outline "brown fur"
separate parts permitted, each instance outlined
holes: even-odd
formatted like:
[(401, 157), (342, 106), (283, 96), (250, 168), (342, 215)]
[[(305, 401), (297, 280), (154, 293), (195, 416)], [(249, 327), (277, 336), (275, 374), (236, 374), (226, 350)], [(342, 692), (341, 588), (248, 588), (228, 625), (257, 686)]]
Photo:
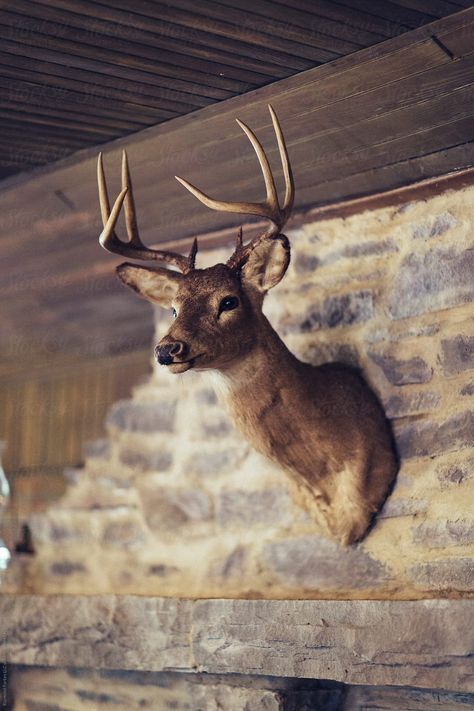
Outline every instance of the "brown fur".
[[(262, 312), (264, 294), (283, 277), (289, 262), (289, 245), (285, 237), (280, 235), (265, 240), (253, 251), (240, 272), (222, 264), (183, 275), (165, 270), (123, 265), (118, 268), (120, 278), (141, 295), (163, 306), (176, 309), (177, 318), (157, 348), (178, 342), (186, 346), (186, 353), (166, 366), (174, 373), (191, 369), (217, 372), (218, 390), (237, 427), (256, 449), (282, 467), (290, 476), (294, 497), (325, 530), (345, 545), (362, 538), (387, 495), (397, 470), (397, 462), (390, 430), (382, 409), (375, 396), (358, 372), (349, 367), (334, 363), (315, 367), (300, 361), (287, 349)], [(226, 296), (238, 297), (239, 307), (218, 314), (219, 305)]]

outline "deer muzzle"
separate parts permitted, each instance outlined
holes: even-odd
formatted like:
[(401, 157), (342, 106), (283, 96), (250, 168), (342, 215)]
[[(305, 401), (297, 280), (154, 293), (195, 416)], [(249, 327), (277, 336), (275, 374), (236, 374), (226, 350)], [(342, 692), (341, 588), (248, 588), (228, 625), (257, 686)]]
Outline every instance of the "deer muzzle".
[(175, 341), (171, 342), (158, 344), (155, 349), (155, 356), (159, 364), (164, 365), (169, 365), (175, 362), (175, 358), (185, 358), (188, 352), (188, 345), (181, 341)]

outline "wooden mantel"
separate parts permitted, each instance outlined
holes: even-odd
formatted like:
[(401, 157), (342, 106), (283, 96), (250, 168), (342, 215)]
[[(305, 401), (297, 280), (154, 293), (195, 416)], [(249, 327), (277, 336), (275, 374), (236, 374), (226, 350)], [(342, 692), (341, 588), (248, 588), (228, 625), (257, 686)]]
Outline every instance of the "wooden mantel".
[(15, 664), (83, 668), (263, 675), (335, 680), (352, 684), (408, 686), (474, 692), (474, 668), (472, 657), (474, 642), (474, 600), (379, 601), (191, 600), (137, 596), (19, 596), (1, 595), (0, 616), (3, 628), (0, 661)]
[[(175, 174), (182, 175), (212, 194), (227, 199), (255, 199), (262, 194), (262, 181), (252, 148), (233, 119), (237, 116), (251, 125), (261, 138), (279, 178), (276, 146), (266, 106), (270, 100), (279, 114), (286, 135), (296, 179), (296, 212), (398, 188), (474, 165), (472, 137), (474, 8), (470, 8), (359, 52), (102, 146), (112, 194), (119, 190), (119, 160), (122, 147), (128, 150), (142, 235), (148, 244), (166, 243), (235, 226), (241, 218), (206, 210), (173, 179)], [(112, 352), (129, 347), (151, 332), (151, 312), (146, 305), (126, 295), (112, 273), (117, 260), (98, 247), (99, 220), (95, 173), (98, 148), (82, 151), (61, 162), (4, 180), (0, 185), (0, 277), (2, 349), (0, 357), (11, 361), (39, 359), (42, 348), (50, 358), (55, 348), (74, 357), (87, 357), (87, 343), (100, 337)]]

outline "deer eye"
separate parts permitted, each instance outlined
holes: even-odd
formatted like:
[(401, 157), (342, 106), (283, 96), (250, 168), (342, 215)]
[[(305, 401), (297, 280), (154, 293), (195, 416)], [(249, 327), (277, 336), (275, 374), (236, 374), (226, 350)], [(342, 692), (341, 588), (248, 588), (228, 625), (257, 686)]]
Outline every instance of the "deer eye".
[(219, 306), (218, 315), (219, 315), (224, 311), (229, 311), (234, 309), (238, 307), (239, 301), (237, 297), (233, 296), (227, 296), (222, 299)]
[(174, 319), (176, 319), (177, 315), (176, 309), (173, 306), (172, 310), (172, 314)]

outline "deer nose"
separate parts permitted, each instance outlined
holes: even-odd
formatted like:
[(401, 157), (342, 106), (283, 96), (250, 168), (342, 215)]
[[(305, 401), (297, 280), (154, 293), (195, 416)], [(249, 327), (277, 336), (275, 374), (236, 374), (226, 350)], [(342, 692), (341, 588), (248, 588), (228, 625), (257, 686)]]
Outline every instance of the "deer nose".
[(188, 349), (186, 343), (179, 341), (175, 341), (175, 342), (157, 345), (155, 349), (155, 355), (159, 364), (168, 365), (173, 362), (174, 357), (179, 356), (185, 357)]

